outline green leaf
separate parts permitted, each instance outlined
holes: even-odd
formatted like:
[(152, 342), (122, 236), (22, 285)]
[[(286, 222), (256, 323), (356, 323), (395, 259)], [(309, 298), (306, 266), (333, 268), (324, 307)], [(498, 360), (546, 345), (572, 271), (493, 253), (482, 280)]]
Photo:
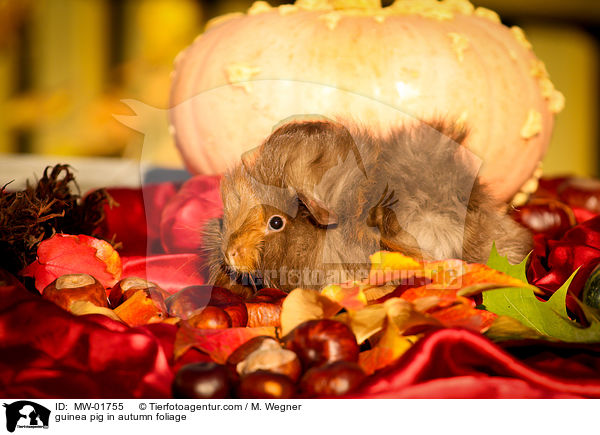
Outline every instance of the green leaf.
[(519, 279), (524, 282), (527, 283), (526, 271), (529, 255), (520, 263), (516, 265), (511, 264), (506, 257), (500, 255), (497, 250), (495, 243), (494, 243), (491, 251), (490, 256), (487, 262), (487, 266), (504, 273), (514, 278)]
[(497, 342), (501, 341), (525, 339), (550, 339), (549, 337), (540, 334), (532, 329), (528, 328), (514, 318), (507, 316), (499, 316), (484, 334), (492, 340)]
[[(571, 276), (551, 297), (547, 302), (541, 301), (534, 295), (532, 288), (503, 288), (483, 292), (483, 305), (485, 309), (501, 316), (508, 316), (517, 320), (525, 326), (543, 335), (567, 342), (582, 342), (591, 343), (600, 342), (600, 321), (594, 317), (589, 318), (590, 326), (586, 328), (568, 318), (565, 301), (568, 288), (577, 272), (576, 270)], [(526, 282), (525, 267), (527, 259), (518, 265), (510, 265), (505, 257), (501, 257), (494, 246), (487, 265), (517, 278), (522, 279)]]

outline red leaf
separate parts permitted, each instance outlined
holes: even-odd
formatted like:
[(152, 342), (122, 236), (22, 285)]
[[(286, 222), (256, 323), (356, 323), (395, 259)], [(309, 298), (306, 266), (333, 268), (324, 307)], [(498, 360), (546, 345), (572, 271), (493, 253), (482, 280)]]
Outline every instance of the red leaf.
[(23, 269), (22, 275), (34, 278), (36, 287), (40, 292), (49, 284), (62, 275), (78, 273), (85, 273), (91, 275), (101, 282), (104, 287), (111, 287), (119, 280), (122, 272), (121, 260), (117, 252), (107, 242), (84, 235), (75, 235), (57, 234), (40, 243), (37, 252), (38, 259)]
[(446, 327), (463, 327), (475, 332), (485, 332), (491, 325), (498, 316), (488, 311), (476, 309), (472, 300), (459, 297), (456, 304), (427, 313), (439, 321)]
[(457, 300), (457, 289), (433, 289), (427, 285), (423, 286), (410, 288), (401, 293), (400, 298), (413, 302), (419, 299), (435, 296), (439, 301), (438, 305), (441, 306), (452, 304)]
[(224, 364), (231, 353), (238, 347), (254, 337), (261, 336), (276, 336), (274, 327), (258, 327), (252, 328), (242, 327), (223, 329), (195, 329), (185, 322), (181, 322), (175, 339), (174, 352), (175, 360), (183, 355), (186, 351), (193, 347), (198, 349), (206, 353), (216, 362), (220, 364)]

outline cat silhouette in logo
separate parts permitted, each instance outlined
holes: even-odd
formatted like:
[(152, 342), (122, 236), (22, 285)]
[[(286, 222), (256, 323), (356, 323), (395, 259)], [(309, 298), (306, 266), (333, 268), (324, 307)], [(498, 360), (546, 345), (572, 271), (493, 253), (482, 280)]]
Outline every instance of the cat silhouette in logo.
[(6, 425), (8, 432), (13, 432), (17, 426), (39, 426), (48, 427), (50, 414), (50, 410), (34, 402), (24, 400), (2, 405), (6, 408)]

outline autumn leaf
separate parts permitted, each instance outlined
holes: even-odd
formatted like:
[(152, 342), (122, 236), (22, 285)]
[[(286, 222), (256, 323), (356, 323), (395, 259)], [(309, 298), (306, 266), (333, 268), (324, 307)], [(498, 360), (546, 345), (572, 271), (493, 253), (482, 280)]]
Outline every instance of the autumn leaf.
[(459, 294), (464, 296), (478, 294), (482, 291), (496, 288), (511, 287), (527, 287), (531, 288), (526, 281), (516, 278), (485, 265), (479, 264), (471, 264), (467, 266), (467, 272), (459, 278), (459, 285), (460, 289)]
[(328, 285), (321, 290), (321, 294), (342, 307), (348, 310), (359, 310), (365, 307), (367, 303), (367, 298), (364, 292), (366, 286), (358, 283), (350, 283), (343, 285)]
[(376, 371), (389, 365), (396, 360), (393, 356), (393, 350), (391, 349), (379, 347), (376, 347), (359, 353), (358, 363), (368, 377)]
[(352, 330), (358, 343), (360, 344), (383, 329), (386, 316), (386, 310), (383, 304), (375, 304), (358, 311), (350, 313), (345, 313), (344, 319), (341, 321), (345, 321)]
[(494, 243), (491, 252), (487, 262), (486, 263), (487, 266), (512, 277), (518, 279), (524, 283), (528, 283), (526, 275), (527, 265), (529, 255), (519, 264), (514, 265), (509, 262), (506, 256), (500, 256)]
[(122, 320), (130, 326), (138, 326), (150, 323), (155, 323), (163, 321), (167, 316), (167, 310), (164, 301), (154, 289), (138, 290), (129, 298), (114, 309), (115, 314), (119, 316)]
[(96, 249), (96, 257), (102, 261), (106, 266), (106, 271), (115, 277), (118, 275), (117, 282), (120, 277), (122, 272), (122, 263), (118, 252), (113, 247), (113, 246), (104, 240), (81, 234), (79, 236), (80, 241)]
[(457, 289), (437, 289), (426, 286), (421, 286), (419, 287), (409, 288), (399, 296), (406, 300), (413, 302), (423, 298), (434, 297), (438, 298), (438, 306), (446, 306), (455, 303), (457, 299)]
[(305, 321), (331, 317), (342, 309), (340, 305), (314, 290), (302, 289), (298, 288), (289, 293), (283, 302), (281, 313), (281, 333), (284, 337), (297, 326)]
[[(507, 288), (485, 291), (483, 295), (483, 306), (488, 310), (501, 316), (508, 316), (517, 320), (525, 326), (539, 334), (567, 342), (578, 342), (593, 343), (600, 342), (600, 320), (593, 316), (589, 316), (589, 326), (585, 327), (571, 320), (568, 316), (566, 306), (566, 297), (569, 285), (577, 272), (576, 270), (567, 281), (546, 301), (542, 301), (537, 298), (531, 288)], [(494, 248), (487, 265), (498, 268), (511, 276), (526, 280), (525, 271), (526, 259), (519, 265), (510, 265), (505, 257), (501, 257)]]
[(100, 307), (88, 301), (78, 300), (72, 302), (70, 308), (70, 312), (75, 315), (79, 316), (91, 314), (100, 314), (108, 317), (119, 322), (123, 323), (123, 320), (112, 310), (108, 308), (104, 307)]
[(475, 308), (475, 302), (469, 299), (459, 297), (453, 305), (427, 312), (427, 313), (437, 320), (446, 327), (462, 327), (475, 332), (483, 333), (491, 326), (497, 317), (497, 315), (488, 311)]
[(415, 274), (409, 271), (417, 271), (422, 269), (421, 263), (414, 259), (397, 252), (380, 251), (370, 256), (371, 268), (367, 282), (372, 285), (381, 285), (393, 281), (405, 279)]
[(415, 336), (397, 336), (394, 338), (395, 342), (391, 347), (380, 345), (360, 353), (358, 363), (367, 375), (371, 375), (376, 371), (393, 363), (409, 349), (421, 337)]
[(440, 323), (426, 314), (417, 310), (413, 304), (400, 298), (393, 298), (388, 300), (383, 304), (385, 308), (388, 325), (393, 325), (397, 333), (400, 334), (412, 327), (423, 325), (437, 325)]
[[(356, 321), (362, 319), (362, 325), (368, 324), (372, 333), (382, 331), (374, 347), (359, 354), (359, 363), (366, 373), (370, 374), (394, 362), (403, 354), (420, 338), (416, 335), (404, 336), (404, 332), (415, 326), (430, 325), (436, 326), (440, 324), (433, 318), (416, 310), (413, 304), (398, 298), (392, 298), (381, 304), (370, 306), (358, 312), (349, 314), (351, 322), (356, 322), (351, 327), (357, 328), (354, 334), (358, 333), (357, 338), (374, 335), (366, 333), (367, 329), (361, 330)], [(380, 321), (379, 325), (376, 325), (375, 320)], [(365, 312), (371, 316), (364, 316)], [(367, 319), (372, 322), (365, 322)]]
[(259, 336), (267, 336), (276, 337), (275, 327), (257, 327), (253, 328), (243, 327), (239, 327), (224, 329), (197, 329), (190, 326), (187, 322), (183, 321), (178, 329), (175, 340), (174, 347), (174, 356), (176, 360), (183, 355), (188, 350), (193, 347), (198, 349), (206, 353), (217, 363), (224, 364), (231, 353), (244, 343), (253, 338)]
[(411, 327), (419, 325), (439, 325), (438, 321), (432, 317), (417, 310), (414, 304), (399, 298), (392, 298), (382, 303), (368, 306), (361, 310), (346, 313), (342, 321), (345, 321), (352, 330), (359, 344), (370, 338), (384, 329), (390, 323), (394, 325), (395, 330), (400, 334), (405, 330)]
[(509, 316), (517, 320), (527, 327), (543, 335), (567, 342), (595, 343), (600, 342), (600, 321), (594, 317), (590, 317), (588, 328), (569, 319), (566, 309), (566, 296), (568, 288), (576, 272), (546, 301), (540, 301), (530, 289), (516, 288), (508, 288), (483, 292), (483, 305), (486, 309), (499, 315)]
[(76, 235), (56, 234), (50, 238), (40, 243), (37, 252), (37, 260), (23, 269), (21, 275), (35, 278), (35, 287), (41, 292), (49, 284), (59, 277), (68, 274), (84, 273), (93, 276), (106, 288), (112, 287), (120, 279), (122, 270), (120, 257), (110, 244), (102, 240), (83, 235)]
[(377, 286), (393, 281), (401, 281), (423, 279), (427, 280), (425, 285), (428, 289), (449, 290), (461, 290), (460, 295), (466, 296), (476, 294), (487, 289), (509, 287), (521, 287), (529, 285), (519, 279), (483, 264), (470, 264), (461, 260), (452, 259), (426, 262), (421, 263), (400, 253), (381, 251), (371, 256), (371, 269), (368, 283), (372, 286)]
[(548, 339), (549, 337), (542, 335), (536, 331), (523, 325), (520, 321), (508, 316), (498, 316), (485, 333), (487, 337), (494, 341), (518, 340), (525, 339)]

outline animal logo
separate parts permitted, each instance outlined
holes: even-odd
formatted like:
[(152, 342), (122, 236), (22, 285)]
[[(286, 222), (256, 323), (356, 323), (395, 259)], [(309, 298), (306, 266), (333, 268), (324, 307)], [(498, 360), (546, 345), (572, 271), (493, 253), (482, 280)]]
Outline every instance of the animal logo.
[(48, 428), (50, 415), (51, 411), (43, 406), (31, 401), (23, 400), (8, 404), (4, 403), (6, 418), (6, 427), (8, 432), (14, 432), (16, 428)]

